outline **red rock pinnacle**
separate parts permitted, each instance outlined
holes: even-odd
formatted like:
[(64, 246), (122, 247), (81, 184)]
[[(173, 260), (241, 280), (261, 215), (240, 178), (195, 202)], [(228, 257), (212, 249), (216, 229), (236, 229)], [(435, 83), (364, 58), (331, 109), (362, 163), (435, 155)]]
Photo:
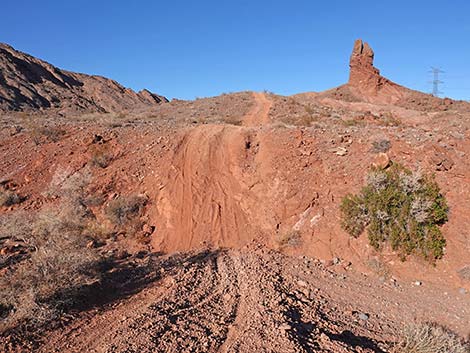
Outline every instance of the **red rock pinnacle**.
[(350, 69), (349, 84), (353, 86), (368, 87), (377, 87), (385, 79), (380, 76), (380, 71), (373, 66), (374, 53), (370, 46), (366, 43), (364, 43), (359, 38), (354, 44), (353, 51), (350, 58)]

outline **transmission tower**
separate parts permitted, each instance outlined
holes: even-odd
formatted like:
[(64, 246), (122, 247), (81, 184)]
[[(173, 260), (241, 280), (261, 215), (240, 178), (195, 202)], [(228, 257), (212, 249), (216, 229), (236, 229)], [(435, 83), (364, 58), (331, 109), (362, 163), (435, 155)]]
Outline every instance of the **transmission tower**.
[(431, 71), (428, 72), (431, 72), (433, 75), (433, 79), (431, 82), (433, 85), (432, 95), (437, 97), (441, 94), (444, 93), (439, 91), (439, 84), (445, 83), (444, 82), (439, 80), (439, 75), (440, 73), (444, 73), (445, 72), (439, 69), (440, 68), (431, 67)]

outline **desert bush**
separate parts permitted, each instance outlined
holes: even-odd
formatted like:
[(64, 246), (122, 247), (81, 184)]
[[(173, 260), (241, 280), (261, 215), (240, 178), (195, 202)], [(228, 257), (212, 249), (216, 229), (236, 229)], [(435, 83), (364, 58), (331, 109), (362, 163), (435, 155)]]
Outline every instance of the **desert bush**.
[(446, 242), (440, 230), (439, 226), (447, 221), (448, 208), (445, 198), (440, 192), (439, 187), (432, 176), (424, 176), (419, 172), (414, 173), (398, 164), (393, 164), (390, 169), (384, 170), (373, 168), (366, 177), (366, 184), (358, 195), (348, 194), (343, 198), (340, 207), (342, 215), (342, 226), (352, 237), (357, 237), (367, 230), (370, 243), (377, 250), (381, 248), (384, 243), (389, 243), (393, 250), (398, 251), (403, 260), (410, 254), (415, 253), (432, 262), (443, 256)]
[(364, 125), (364, 121), (359, 119), (354, 118), (352, 119), (342, 119), (342, 122), (345, 127), (349, 127), (360, 126)]
[(382, 277), (387, 278), (391, 275), (388, 268), (386, 264), (382, 261), (381, 260), (372, 258), (368, 261), (367, 262), (368, 267), (377, 275)]
[(130, 196), (120, 196), (115, 199), (110, 201), (105, 209), (105, 213), (110, 222), (117, 226), (124, 226), (136, 220), (136, 219), (141, 213), (148, 200), (147, 197), (140, 195), (132, 195)]
[(45, 119), (38, 119), (23, 112), (19, 115), (24, 125), (29, 131), (33, 140), (36, 145), (39, 145), (44, 142), (44, 140), (48, 141), (57, 142), (66, 134), (65, 130), (55, 126), (48, 125)]
[(293, 230), (288, 231), (279, 233), (275, 240), (279, 247), (292, 246), (294, 247), (300, 245), (301, 241), (301, 236), (299, 231)]
[(309, 127), (314, 123), (319, 121), (319, 116), (312, 113), (313, 114), (307, 113), (303, 114), (290, 114), (282, 119), (282, 121), (286, 124), (299, 127)]
[(45, 137), (48, 140), (53, 142), (57, 142), (66, 134), (65, 130), (62, 129), (57, 127), (41, 127), (37, 129), (36, 133), (41, 136)]
[(305, 111), (309, 116), (313, 116), (316, 112), (316, 111), (313, 105), (312, 105), (309, 104), (304, 106)]
[(390, 112), (385, 112), (387, 113), (384, 113), (380, 116), (379, 121), (380, 124), (385, 126), (392, 127), (400, 126), (401, 125), (401, 121), (397, 118)]
[(91, 152), (91, 156), (90, 161), (93, 166), (97, 166), (102, 168), (106, 168), (110, 165), (114, 158), (114, 156), (112, 152), (107, 145), (97, 145), (92, 147)]
[(42, 126), (40, 123), (32, 121), (29, 125), (31, 135), (35, 144), (38, 145), (42, 144), (44, 141), (55, 142), (60, 141), (62, 137), (66, 135), (66, 131), (58, 127), (52, 126)]
[(388, 151), (391, 147), (391, 143), (390, 140), (386, 139), (384, 139), (382, 140), (374, 141), (372, 144), (371, 152), (376, 153), (384, 153)]
[(93, 283), (99, 281), (100, 277), (99, 267), (100, 257), (94, 249), (88, 249), (86, 245), (87, 239), (82, 236), (82, 227), (77, 226), (79, 221), (68, 219), (69, 212), (64, 212), (61, 208), (40, 213), (28, 229), (24, 229), (23, 240), (34, 250), (26, 260), (24, 260), (0, 278), (0, 313), (4, 318), (0, 324), (0, 331), (24, 323), (42, 323), (55, 318), (65, 309), (73, 305), (80, 294)]
[(392, 350), (393, 353), (470, 353), (470, 345), (453, 332), (439, 325), (431, 323), (425, 323), (423, 324), (412, 324), (405, 327), (402, 332), (398, 342)]
[(22, 203), (23, 199), (20, 195), (13, 191), (0, 189), (0, 208), (1, 206), (8, 207), (17, 204)]
[(42, 323), (55, 318), (64, 310), (75, 304), (78, 299), (93, 284), (100, 280), (100, 268), (101, 258), (95, 249), (86, 247), (90, 239), (90, 224), (96, 224), (95, 217), (86, 205), (86, 188), (90, 178), (86, 169), (73, 174), (65, 173), (63, 178), (56, 178), (61, 182), (53, 185), (60, 197), (60, 204), (56, 207), (45, 210), (33, 216), (20, 212), (15, 219), (9, 218), (0, 222), (0, 236), (19, 239), (27, 245), (30, 250), (29, 256), (13, 266), (0, 278), (0, 317), (4, 318), (0, 323), (0, 331), (26, 323)]
[(224, 123), (232, 125), (238, 126), (242, 125), (243, 120), (239, 117), (231, 116), (229, 116), (222, 119)]

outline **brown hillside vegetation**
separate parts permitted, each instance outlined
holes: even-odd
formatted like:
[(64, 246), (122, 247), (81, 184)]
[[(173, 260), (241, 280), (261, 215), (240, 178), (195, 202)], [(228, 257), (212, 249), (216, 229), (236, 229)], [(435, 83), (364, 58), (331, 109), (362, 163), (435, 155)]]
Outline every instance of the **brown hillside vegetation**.
[[(43, 234), (64, 234), (80, 256), (74, 263), (63, 263), (74, 275), (77, 264), (87, 263), (88, 271), (75, 275), (73, 285), (62, 281), (46, 296), (35, 285), (35, 296), (27, 298), (41, 317), (19, 319), (17, 308), (32, 310), (26, 305), (1, 303), (2, 334), (0, 344), (9, 352), (388, 352), (406, 345), (399, 331), (413, 323), (436, 322), (464, 337), (470, 334), (470, 239), (468, 235), (470, 195), (469, 141), (470, 103), (438, 98), (411, 90), (382, 77), (373, 64), (373, 51), (366, 43), (356, 41), (351, 58), (349, 83), (323, 93), (304, 93), (288, 97), (265, 92), (241, 92), (190, 101), (174, 100), (146, 106), (135, 95), (120, 111), (100, 105), (79, 115), (51, 109), (14, 112), (24, 107), (5, 104), (0, 135), (0, 188), (8, 201), (0, 207), (0, 244), (2, 292), (11, 294), (16, 274), (39, 267)], [(380, 248), (371, 245), (365, 233), (353, 238), (342, 228), (341, 201), (346, 195), (360, 192), (372, 167), (389, 170), (392, 165), (405, 167), (417, 175), (432, 175), (448, 205), (447, 223), (438, 226), (445, 240), (442, 257), (431, 263), (413, 254), (405, 260), (385, 240)], [(9, 86), (0, 81), (0, 97)], [(65, 92), (59, 107), (70, 102)]]

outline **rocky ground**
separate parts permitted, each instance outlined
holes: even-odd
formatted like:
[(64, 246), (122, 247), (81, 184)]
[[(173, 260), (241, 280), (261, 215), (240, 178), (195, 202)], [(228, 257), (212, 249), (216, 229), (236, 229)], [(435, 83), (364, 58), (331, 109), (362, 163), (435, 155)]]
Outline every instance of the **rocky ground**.
[[(329, 264), (307, 256), (287, 256), (259, 245), (252, 244), (239, 250), (202, 251), (170, 256), (144, 255), (127, 261), (147, 270), (139, 275), (135, 271), (127, 284), (127, 288), (107, 303), (71, 317), (30, 345), (23, 341), (22, 351), (60, 352), (321, 352), (387, 352), (396, 338), (398, 326), (421, 319), (438, 321), (461, 333), (468, 329), (470, 315), (467, 298), (456, 290), (427, 284), (422, 285), (396, 280), (383, 280), (360, 274), (342, 261)], [(2, 341), (7, 350), (15, 346), (15, 338), (11, 337)]]

